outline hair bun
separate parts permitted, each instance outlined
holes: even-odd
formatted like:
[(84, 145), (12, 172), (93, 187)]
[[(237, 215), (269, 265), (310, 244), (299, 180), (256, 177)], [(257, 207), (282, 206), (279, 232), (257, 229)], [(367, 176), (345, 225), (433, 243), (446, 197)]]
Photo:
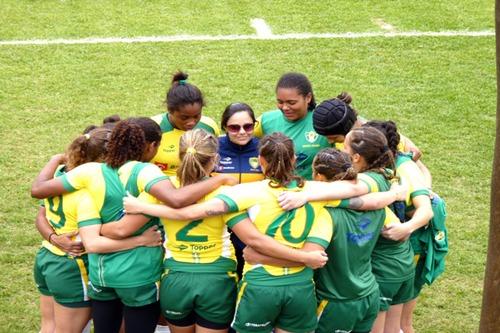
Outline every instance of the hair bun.
[(336, 97), (341, 100), (347, 104), (350, 104), (352, 101), (352, 96), (347, 92), (343, 91)]
[(184, 81), (188, 79), (189, 75), (188, 74), (181, 71), (177, 71), (173, 76), (172, 79), (172, 84), (177, 83), (184, 80)]

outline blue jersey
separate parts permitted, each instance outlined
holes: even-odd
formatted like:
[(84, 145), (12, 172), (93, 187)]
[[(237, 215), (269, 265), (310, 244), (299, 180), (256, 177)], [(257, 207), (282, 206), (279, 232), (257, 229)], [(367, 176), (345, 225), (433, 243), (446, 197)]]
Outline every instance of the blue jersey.
[(243, 146), (231, 142), (227, 136), (221, 136), (219, 139), (219, 152), (220, 160), (216, 170), (217, 173), (224, 173), (233, 174), (239, 181), (239, 183), (243, 183), (257, 181), (264, 179), (261, 168), (258, 161), (258, 145), (259, 141), (256, 137)]

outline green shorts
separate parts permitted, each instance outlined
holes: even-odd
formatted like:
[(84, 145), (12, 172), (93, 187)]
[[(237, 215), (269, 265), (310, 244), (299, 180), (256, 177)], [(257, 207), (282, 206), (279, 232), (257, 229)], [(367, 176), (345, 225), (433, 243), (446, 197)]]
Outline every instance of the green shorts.
[(168, 320), (180, 320), (185, 318), (194, 312), (199, 316), (210, 322), (229, 326), (233, 316), (236, 299), (236, 285), (237, 277), (235, 273), (212, 273), (190, 272), (176, 272), (171, 271), (163, 276), (161, 283), (160, 302), (162, 313)]
[(316, 303), (314, 285), (311, 280), (300, 284), (280, 286), (265, 286), (248, 284), (247, 282), (241, 281), (239, 291), (235, 317), (232, 326), (238, 333), (255, 332), (271, 332), (274, 327), (282, 329), (289, 332), (299, 333), (304, 332), (311, 332), (315, 330), (317, 322), (315, 311)]
[(318, 322), (318, 326), (315, 332), (319, 333), (334, 332), (352, 332), (350, 331), (366, 332), (370, 331), (377, 316), (379, 311), (379, 291), (378, 289), (367, 296), (354, 300), (336, 300), (318, 299), (318, 306), (317, 310)]
[(123, 304), (130, 307), (138, 307), (143, 306), (157, 302), (159, 299), (159, 284), (158, 282), (136, 287), (126, 288), (121, 288), (103, 287), (89, 282), (89, 297), (94, 300), (105, 301), (120, 299)]
[(412, 277), (402, 282), (383, 282), (377, 281), (379, 285), (380, 293), (380, 311), (387, 311), (391, 305), (403, 304), (413, 299), (414, 293), (414, 277)]
[(41, 248), (36, 255), (34, 267), (34, 278), (38, 289), (42, 295), (48, 296), (52, 296), (56, 302), (64, 306), (71, 307), (86, 307), (90, 306), (89, 296), (87, 294), (88, 270), (88, 263), (86, 255), (76, 258), (55, 255), (46, 248)]

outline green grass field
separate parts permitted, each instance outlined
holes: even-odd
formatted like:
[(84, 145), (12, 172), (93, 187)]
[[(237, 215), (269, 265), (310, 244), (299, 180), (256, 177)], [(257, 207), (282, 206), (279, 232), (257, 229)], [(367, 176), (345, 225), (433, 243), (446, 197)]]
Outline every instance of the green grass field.
[[(0, 185), (0, 313), (0, 332), (37, 332), (39, 327), (38, 296), (32, 277), (33, 259), (41, 241), (33, 223), (38, 203), (29, 196), (30, 184), (40, 169), (52, 154), (62, 151), (72, 138), (90, 123), (100, 123), (104, 116), (115, 113), (123, 116), (149, 116), (164, 112), (162, 101), (173, 71), (181, 69), (190, 73), (190, 81), (200, 87), (208, 102), (204, 112), (218, 120), (227, 103), (238, 101), (248, 102), (259, 114), (274, 107), (274, 88), (279, 75), (288, 71), (302, 71), (312, 80), (317, 100), (333, 97), (344, 89), (354, 96), (353, 104), (364, 117), (371, 119), (391, 119), (397, 122), (402, 131), (422, 148), (425, 162), (433, 174), (434, 190), (447, 200), (450, 247), (446, 273), (431, 287), (425, 288), (416, 311), (417, 332), (476, 332), (479, 321), (489, 218), (489, 195), (495, 124), (495, 37), (455, 37), (396, 37), (390, 38), (187, 41), (163, 43), (133, 43), (57, 45), (0, 45), (0, 172), (3, 180)], [(396, 31), (493, 31), (493, 1), (433, 1), (314, 1), (308, 2), (268, 1), (36, 1), (3, 0), (0, 4), (0, 42), (11, 40), (102, 37), (127, 37), (169, 35), (248, 35), (256, 33), (249, 23), (252, 18), (263, 18), (276, 34), (311, 33), (380, 32), (377, 18), (392, 25)]]

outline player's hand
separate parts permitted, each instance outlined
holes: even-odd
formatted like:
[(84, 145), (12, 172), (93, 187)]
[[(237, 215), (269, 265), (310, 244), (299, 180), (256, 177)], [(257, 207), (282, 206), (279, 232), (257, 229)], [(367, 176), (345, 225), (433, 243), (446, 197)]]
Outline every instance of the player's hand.
[(256, 251), (252, 248), (250, 246), (246, 246), (243, 250), (243, 256), (245, 260), (245, 262), (247, 262), (252, 265), (254, 265), (260, 263), (260, 253)]
[(409, 227), (409, 223), (393, 223), (383, 228), (381, 233), (383, 237), (391, 240), (398, 241), (403, 241), (409, 238), (412, 232), (412, 231)]
[(305, 265), (313, 269), (317, 269), (322, 267), (327, 263), (328, 259), (328, 258), (327, 254), (323, 251), (312, 251), (310, 252), (303, 252), (306, 254), (304, 262)]
[(74, 231), (72, 232), (66, 233), (58, 235), (53, 235), (50, 239), (53, 245), (54, 245), (69, 255), (74, 256), (81, 256), (85, 251), (83, 244), (80, 240), (75, 240), (75, 237), (78, 233), (78, 231)]
[(394, 201), (405, 201), (407, 196), (408, 188), (407, 186), (402, 185), (395, 183), (394, 182), (391, 186), (390, 190), (393, 191), (396, 195), (396, 200)]
[(163, 241), (162, 238), (161, 232), (159, 231), (157, 226), (152, 226), (145, 231), (139, 236), (138, 236), (141, 240), (141, 242), (140, 242), (142, 246), (152, 247), (161, 246)]
[(306, 198), (304, 193), (303, 192), (299, 192), (285, 191), (280, 194), (278, 198), (278, 202), (282, 209), (287, 210), (295, 209), (296, 208), (301, 207), (307, 203), (307, 198)]
[(142, 212), (142, 204), (140, 200), (129, 193), (127, 191), (127, 197), (126, 195), (123, 199), (123, 205), (125, 213), (130, 214), (141, 214)]
[(65, 164), (66, 160), (66, 155), (62, 153), (60, 154), (56, 154), (51, 157), (51, 161), (56, 162), (58, 164)]
[(220, 180), (221, 185), (226, 185), (231, 186), (236, 185), (238, 184), (238, 180), (235, 177), (228, 174), (219, 174), (216, 176), (214, 176)]

